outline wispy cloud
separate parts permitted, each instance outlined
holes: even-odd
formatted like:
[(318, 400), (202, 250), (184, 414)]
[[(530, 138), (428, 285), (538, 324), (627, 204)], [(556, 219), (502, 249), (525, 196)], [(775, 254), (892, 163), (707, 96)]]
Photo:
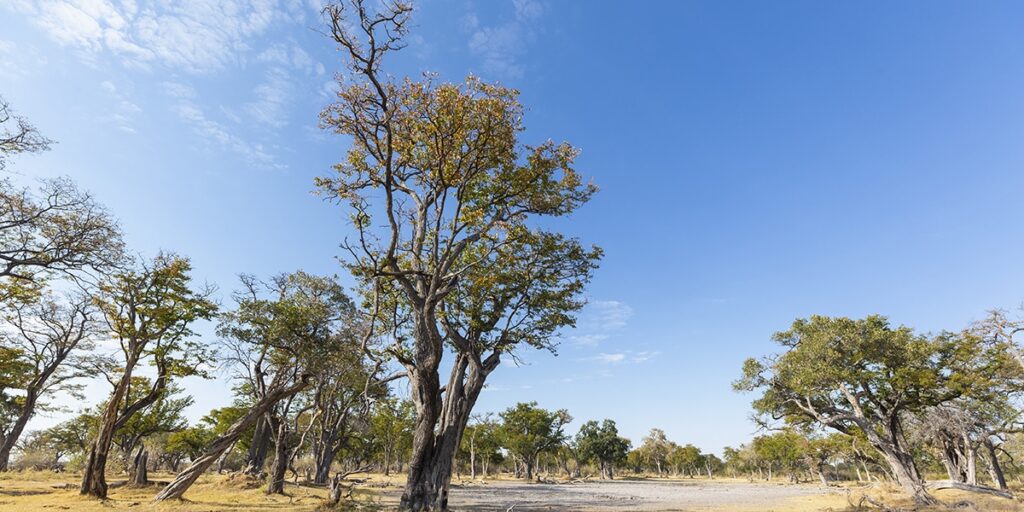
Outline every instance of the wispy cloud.
[(594, 300), (589, 302), (581, 314), (574, 333), (567, 338), (574, 344), (588, 346), (595, 346), (606, 340), (615, 332), (624, 328), (633, 314), (632, 308), (624, 302), (615, 300)]
[(513, 0), (515, 15), (513, 19), (501, 24), (489, 26), (483, 25), (476, 14), (472, 12), (465, 14), (460, 21), (463, 30), (471, 34), (468, 44), (471, 54), (481, 59), (484, 73), (493, 74), (499, 78), (514, 79), (521, 78), (525, 72), (525, 67), (521, 62), (521, 58), (526, 52), (528, 44), (534, 37), (534, 28), (546, 9), (545, 5), (538, 0)]
[(601, 353), (588, 359), (592, 361), (596, 361), (603, 364), (641, 363), (648, 361), (659, 354), (659, 352), (653, 351), (626, 351), (615, 353)]
[(56, 42), (93, 54), (106, 50), (130, 65), (141, 66), (163, 65), (190, 72), (199, 73), (220, 69), (240, 58), (252, 38), (265, 31), (275, 20), (292, 20), (297, 9), (288, 2), (279, 5), (278, 0), (194, 0), (187, 2), (159, 0), (141, 7), (133, 0), (43, 0), (15, 4)]
[(181, 99), (171, 108), (177, 116), (192, 127), (195, 134), (208, 143), (225, 148), (241, 156), (251, 163), (260, 167), (269, 168), (284, 168), (285, 166), (277, 162), (273, 155), (260, 144), (251, 143), (235, 134), (223, 124), (208, 117), (199, 106), (187, 99)]
[(111, 108), (109, 113), (101, 118), (102, 121), (110, 123), (117, 127), (122, 132), (133, 134), (137, 132), (135, 126), (136, 116), (143, 111), (138, 105), (129, 99), (131, 86), (130, 83), (127, 87), (128, 91), (124, 91), (116, 85), (111, 80), (105, 80), (100, 83), (100, 87), (114, 102), (113, 108)]

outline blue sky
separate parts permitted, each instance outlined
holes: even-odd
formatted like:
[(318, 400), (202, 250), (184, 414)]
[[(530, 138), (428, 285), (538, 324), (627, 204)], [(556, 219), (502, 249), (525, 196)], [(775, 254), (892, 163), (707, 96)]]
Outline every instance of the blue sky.
[[(1012, 307), (1024, 298), (1021, 192), (1024, 188), (1024, 6), (1015, 3), (617, 2), (423, 0), (418, 3), (409, 46), (388, 65), (396, 77), (431, 70), (452, 81), (471, 73), (520, 88), (527, 112), (525, 141), (568, 140), (583, 149), (578, 167), (603, 189), (593, 201), (559, 227), (607, 250), (578, 329), (565, 333), (558, 355), (522, 351), (524, 366), (502, 365), (477, 408), (500, 410), (518, 401), (535, 400), (547, 408), (568, 408), (578, 421), (611, 417), (636, 443), (650, 427), (662, 427), (672, 439), (716, 450), (750, 438), (749, 397), (730, 391), (744, 358), (773, 351), (769, 336), (799, 316), (883, 314), (924, 331), (961, 328), (991, 307)], [(339, 274), (337, 243), (346, 235), (343, 211), (312, 196), (312, 181), (345, 153), (346, 141), (316, 129), (316, 114), (329, 101), (340, 56), (318, 30), (317, 2), (277, 0), (208, 0), (140, 2), (113, 0), (16, 0), (0, 6), (0, 93), (58, 144), (49, 153), (18, 159), (12, 167), (22, 178), (70, 174), (120, 217), (132, 247), (145, 254), (168, 248), (192, 257), (198, 277), (218, 284), (226, 296), (240, 271), (265, 275), (299, 269)], [(193, 417), (229, 401), (223, 380), (187, 383), (196, 401)]]

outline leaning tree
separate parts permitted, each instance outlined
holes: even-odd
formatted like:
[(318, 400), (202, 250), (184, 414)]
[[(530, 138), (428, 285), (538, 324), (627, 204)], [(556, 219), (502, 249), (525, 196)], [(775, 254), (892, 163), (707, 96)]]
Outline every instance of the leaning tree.
[(861, 320), (815, 316), (795, 321), (788, 331), (776, 333), (774, 338), (784, 349), (783, 353), (759, 360), (750, 358), (744, 363), (743, 376), (734, 386), (739, 390), (760, 391), (761, 395), (752, 404), (765, 421), (782, 420), (795, 425), (820, 425), (848, 434), (862, 432), (887, 463), (899, 485), (920, 504), (933, 504), (937, 501), (928, 493), (906, 434), (905, 417), (990, 387), (991, 372), (979, 367), (979, 355), (983, 354), (978, 338), (945, 334), (931, 338), (916, 334), (907, 327), (892, 327), (884, 316), (870, 316)]
[[(218, 307), (209, 299), (214, 290), (209, 287), (195, 287), (190, 276), (191, 265), (186, 258), (164, 253), (131, 269), (113, 275), (101, 284), (95, 301), (102, 315), (105, 328), (118, 346), (117, 356), (104, 369), (107, 379), (113, 386), (113, 390), (98, 419), (97, 431), (91, 445), (83, 476), (80, 493), (106, 499), (107, 488), (105, 471), (112, 441), (116, 433), (136, 414), (163, 398), (172, 378), (206, 374), (205, 367), (211, 358), (205, 345), (193, 338), (192, 324), (198, 320), (211, 319)], [(147, 362), (155, 367), (155, 374), (144, 393), (131, 393), (135, 371)]]
[[(556, 330), (574, 324), (574, 314), (582, 305), (580, 295), (600, 255), (599, 249), (585, 249), (576, 240), (536, 229), (531, 218), (569, 215), (589, 199), (597, 188), (584, 182), (573, 166), (579, 150), (566, 143), (545, 142), (533, 147), (521, 143), (523, 110), (516, 91), (470, 77), (461, 84), (440, 82), (435, 79), (393, 81), (380, 68), (385, 55), (402, 47), (412, 9), (402, 2), (386, 2), (376, 9), (354, 0), (350, 8), (334, 3), (324, 9), (331, 35), (347, 58), (351, 73), (341, 81), (337, 101), (321, 113), (322, 126), (351, 138), (352, 146), (334, 174), (316, 180), (321, 193), (348, 205), (357, 237), (345, 243), (348, 267), (367, 287), (399, 302), (385, 311), (400, 312), (403, 322), (390, 322), (397, 336), (389, 354), (406, 369), (417, 414), (409, 472), (400, 507), (405, 510), (446, 510), (453, 459), (479, 391), (502, 357), (521, 346), (550, 347)], [(440, 365), (449, 351), (454, 357), (446, 384), (441, 384)]]

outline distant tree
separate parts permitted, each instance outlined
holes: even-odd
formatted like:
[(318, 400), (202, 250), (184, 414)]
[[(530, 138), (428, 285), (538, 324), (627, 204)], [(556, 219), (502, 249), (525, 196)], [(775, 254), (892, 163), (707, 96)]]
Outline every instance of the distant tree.
[(386, 476), (390, 474), (393, 463), (400, 461), (402, 456), (411, 448), (415, 414), (414, 407), (411, 401), (401, 400), (391, 397), (375, 402), (371, 418), (371, 435), (376, 441), (382, 456), (382, 466), (383, 472)]
[(614, 479), (614, 466), (624, 463), (630, 448), (630, 441), (618, 435), (618, 431), (614, 421), (605, 418), (600, 424), (596, 421), (592, 420), (583, 424), (576, 436), (576, 445), (583, 460), (597, 461), (602, 479)]
[(683, 446), (674, 445), (670, 451), (667, 458), (667, 462), (675, 469), (676, 473), (685, 473), (691, 478), (699, 474), (703, 465), (703, 456), (699, 448), (691, 444), (687, 444)]
[[(108, 455), (115, 433), (137, 413), (163, 397), (172, 378), (193, 375), (205, 375), (204, 368), (211, 359), (208, 348), (192, 338), (191, 326), (195, 321), (212, 318), (217, 307), (210, 299), (212, 288), (193, 289), (190, 274), (191, 266), (187, 259), (169, 254), (161, 254), (151, 261), (140, 264), (137, 268), (118, 273), (103, 282), (96, 300), (110, 335), (119, 343), (120, 358), (106, 370), (107, 380), (113, 384), (113, 391), (98, 421), (98, 427), (84, 472), (80, 493), (102, 498), (108, 494), (105, 473)], [(148, 361), (156, 368), (156, 375), (151, 382), (151, 387), (134, 402), (128, 403), (125, 398), (133, 395), (131, 390), (135, 368), (143, 361)]]
[(656, 428), (652, 428), (647, 436), (644, 437), (641, 445), (638, 449), (638, 455), (642, 460), (644, 466), (655, 470), (659, 476), (664, 473), (667, 464), (666, 460), (673, 446), (672, 442), (668, 440), (664, 431)]
[(200, 456), (207, 445), (212, 442), (216, 435), (209, 425), (201, 424), (170, 433), (167, 437), (164, 450), (168, 465), (171, 470), (176, 472), (182, 459), (194, 460)]
[[(582, 302), (580, 295), (601, 252), (559, 235), (540, 231), (530, 219), (568, 215), (590, 198), (597, 188), (585, 183), (572, 166), (579, 151), (570, 145), (550, 142), (528, 147), (520, 142), (523, 110), (516, 91), (470, 78), (462, 84), (390, 79), (380, 65), (386, 54), (403, 46), (412, 8), (404, 2), (391, 2), (372, 7), (362, 0), (353, 0), (350, 8), (333, 2), (324, 9), (332, 36), (346, 57), (351, 72), (342, 83), (337, 102), (321, 112), (322, 125), (353, 140), (346, 159), (335, 167), (337, 174), (316, 181), (322, 193), (349, 205), (358, 240), (347, 244), (349, 269), (371, 289), (392, 292), (407, 318), (390, 354), (408, 373), (417, 414), (410, 470), (399, 508), (405, 510), (446, 509), (453, 460), (473, 408), (488, 375), (497, 367), (502, 356), (523, 345), (550, 348), (557, 329), (571, 325)], [(455, 355), (443, 394), (439, 370), (449, 349)]]
[(992, 372), (979, 372), (975, 361), (983, 351), (976, 338), (944, 335), (931, 339), (915, 334), (907, 327), (892, 328), (884, 317), (872, 316), (859, 320), (816, 316), (794, 322), (790, 330), (776, 334), (774, 338), (786, 351), (780, 355), (761, 360), (749, 359), (744, 365), (744, 377), (736, 383), (736, 389), (762, 392), (752, 405), (763, 417), (783, 419), (795, 425), (819, 425), (849, 434), (855, 428), (864, 433), (872, 446), (882, 454), (898, 483), (920, 504), (930, 505), (937, 502), (927, 491), (905, 434), (903, 419), (906, 414), (915, 414), (986, 387)]
[(532, 480), (538, 455), (545, 451), (557, 448), (565, 438), (564, 427), (572, 419), (566, 410), (550, 411), (537, 407), (536, 401), (527, 403), (520, 403), (500, 413), (501, 420), (500, 433), (503, 446), (518, 459), (525, 469), (524, 474), (526, 480)]

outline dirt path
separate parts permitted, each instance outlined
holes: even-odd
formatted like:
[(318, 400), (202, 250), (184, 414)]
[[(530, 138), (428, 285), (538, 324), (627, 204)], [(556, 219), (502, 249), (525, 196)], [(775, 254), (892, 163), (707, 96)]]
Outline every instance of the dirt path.
[[(793, 485), (769, 485), (729, 482), (627, 481), (592, 482), (572, 484), (529, 484), (516, 482), (501, 481), (484, 484), (453, 486), (449, 505), (456, 511), (506, 511), (511, 509), (515, 512), (536, 511), (713, 511), (768, 511), (772, 510), (803, 511), (821, 510), (830, 507), (841, 507), (846, 503), (844, 499), (828, 490), (813, 486)], [(397, 500), (397, 494), (388, 492), (387, 501)]]

